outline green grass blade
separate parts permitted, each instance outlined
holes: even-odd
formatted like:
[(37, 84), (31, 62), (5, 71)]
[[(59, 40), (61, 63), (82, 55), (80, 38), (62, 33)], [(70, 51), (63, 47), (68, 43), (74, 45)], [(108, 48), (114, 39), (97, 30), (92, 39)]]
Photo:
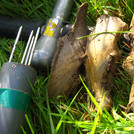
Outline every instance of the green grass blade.
[(104, 95), (100, 103), (99, 110), (98, 108), (97, 114), (94, 121), (93, 127), (91, 131), (91, 134), (94, 134), (95, 132), (95, 130), (99, 120), (99, 117), (102, 113), (101, 108), (102, 110), (102, 104), (104, 100), (105, 96), (106, 95)]
[(134, 13), (125, 1), (126, 0), (123, 0), (123, 1), (132, 14), (134, 14)]
[(58, 130), (59, 132), (59, 128), (60, 128), (63, 121), (64, 116), (66, 115), (69, 109), (78, 95), (80, 92), (82, 88), (77, 92), (77, 93), (72, 100), (70, 104), (67, 108), (63, 115), (62, 116), (55, 130), (54, 134), (57, 134)]
[(23, 132), (23, 134), (27, 134), (22, 125), (21, 124), (21, 128)]
[(49, 103), (48, 92), (48, 90), (46, 90), (46, 99), (48, 111), (49, 118), (50, 122), (51, 130), (52, 134), (53, 134), (55, 130), (53, 120), (51, 115), (51, 111)]
[(88, 37), (94, 36), (102, 34), (106, 34), (119, 33), (130, 33), (134, 32), (134, 31), (109, 31), (107, 32), (102, 32), (88, 35), (81, 37), (76, 38), (78, 39), (82, 39)]
[(34, 131), (31, 124), (27, 115), (28, 114), (25, 114), (25, 118), (26, 118), (28, 124), (32, 134), (34, 134)]
[(86, 85), (81, 77), (82, 76), (79, 76), (81, 81), (82, 81), (82, 83), (84, 86), (91, 99), (97, 108), (98, 109), (99, 109), (99, 105), (91, 93)]

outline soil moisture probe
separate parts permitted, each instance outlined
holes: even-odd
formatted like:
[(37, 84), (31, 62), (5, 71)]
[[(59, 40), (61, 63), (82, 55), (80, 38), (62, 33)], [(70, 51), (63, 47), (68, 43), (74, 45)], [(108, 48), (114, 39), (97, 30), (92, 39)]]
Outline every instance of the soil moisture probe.
[(22, 131), (20, 126), (22, 125), (25, 120), (25, 116), (24, 116), (28, 109), (32, 92), (32, 88), (31, 85), (33, 85), (36, 79), (36, 70), (35, 70), (31, 67), (30, 67), (34, 49), (36, 44), (40, 29), (39, 27), (34, 38), (33, 34), (33, 31), (31, 31), (22, 59), (20, 63), (14, 62), (12, 62), (12, 58), (13, 58), (18, 41), (22, 30), (22, 25), (19, 29), (10, 57), (8, 62), (4, 63), (1, 69), (0, 76), (0, 134), (18, 134)]

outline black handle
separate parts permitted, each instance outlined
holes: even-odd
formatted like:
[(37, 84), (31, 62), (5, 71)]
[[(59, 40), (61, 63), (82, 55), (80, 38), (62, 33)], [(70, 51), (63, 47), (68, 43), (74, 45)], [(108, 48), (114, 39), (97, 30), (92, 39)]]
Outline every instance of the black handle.
[(39, 21), (26, 19), (20, 18), (14, 18), (7, 16), (0, 16), (0, 36), (5, 37), (11, 38), (15, 38), (17, 34), (18, 30), (20, 26), (23, 26), (23, 31), (22, 29), (21, 37), (23, 40), (27, 40), (30, 34), (31, 30), (34, 30), (36, 33), (37, 28), (42, 26), (45, 23), (41, 21)]

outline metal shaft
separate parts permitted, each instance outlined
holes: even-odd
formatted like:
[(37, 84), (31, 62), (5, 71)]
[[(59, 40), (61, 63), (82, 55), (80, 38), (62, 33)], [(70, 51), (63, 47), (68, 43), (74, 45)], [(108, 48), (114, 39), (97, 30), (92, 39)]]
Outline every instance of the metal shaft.
[(31, 59), (32, 61), (33, 53), (35, 48), (35, 44), (36, 45), (39, 34), (40, 30), (40, 27), (38, 27), (35, 38), (31, 52), (28, 64), (29, 66), (31, 63)]
[(42, 35), (37, 42), (33, 56), (32, 62), (32, 66), (38, 70), (43, 71), (45, 71), (48, 65), (49, 67), (51, 64), (52, 59), (57, 47), (57, 39), (59, 38), (61, 27), (62, 29), (63, 23), (66, 19), (67, 19), (69, 15), (71, 10), (72, 0), (57, 0), (56, 4), (53, 11), (51, 18), (46, 22), (44, 31)]
[(25, 62), (25, 65), (27, 65), (29, 57), (33, 44), (34, 40), (34, 36), (33, 36), (31, 41), (27, 55)]
[(13, 47), (9, 60), (9, 62), (11, 62), (13, 55), (17, 45), (22, 29), (22, 25), (19, 29), (15, 42), (13, 46)]
[(27, 51), (31, 40), (33, 34), (33, 30), (32, 30), (29, 37), (25, 50), (21, 61), (21, 64), (23, 64), (23, 62), (24, 62)]

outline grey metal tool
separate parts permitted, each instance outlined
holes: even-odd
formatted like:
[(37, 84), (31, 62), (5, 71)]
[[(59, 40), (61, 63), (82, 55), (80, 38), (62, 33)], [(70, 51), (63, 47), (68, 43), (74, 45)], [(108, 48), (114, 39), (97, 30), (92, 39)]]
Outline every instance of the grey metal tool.
[(33, 53), (37, 39), (39, 34), (40, 28), (38, 28), (34, 39), (33, 32), (33, 30), (31, 33), (28, 40), (24, 53), (22, 57), (21, 63), (13, 62), (12, 63), (12, 59), (14, 55), (17, 44), (18, 41), (22, 30), (22, 27), (20, 27), (19, 31), (16, 38), (9, 60), (9, 61), (4, 64), (3, 65), (0, 72), (0, 134), (19, 134), (22, 132), (21, 127), (23, 124), (25, 120), (25, 113), (27, 112), (31, 97), (32, 91), (31, 85), (33, 85), (36, 79), (36, 70), (31, 67), (30, 66)]
[(50, 66), (53, 56), (56, 50), (57, 40), (60, 34), (60, 31), (63, 25), (63, 22), (66, 21), (69, 15), (71, 10), (72, 0), (57, 0), (56, 4), (53, 11), (51, 18), (46, 22), (44, 31), (42, 35), (37, 42), (34, 53), (32, 62), (32, 66), (38, 70), (46, 71), (45, 70), (48, 65), (49, 66)]

